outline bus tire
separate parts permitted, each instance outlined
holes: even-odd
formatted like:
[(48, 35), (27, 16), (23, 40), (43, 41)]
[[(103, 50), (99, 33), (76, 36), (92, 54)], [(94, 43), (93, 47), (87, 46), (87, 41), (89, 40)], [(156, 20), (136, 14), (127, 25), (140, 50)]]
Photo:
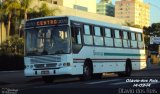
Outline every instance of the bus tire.
[(125, 72), (125, 76), (128, 77), (131, 75), (132, 71), (132, 64), (130, 59), (127, 59), (126, 64)]
[(52, 76), (42, 76), (43, 81), (46, 83), (52, 83), (54, 79), (54, 77)]
[(88, 80), (92, 79), (93, 75), (93, 64), (91, 60), (90, 59), (86, 59), (84, 64), (83, 67), (83, 74), (81, 79), (84, 80)]
[(130, 77), (130, 76), (132, 72), (132, 64), (130, 59), (127, 59), (126, 62), (125, 67), (125, 71), (123, 72), (118, 73), (118, 76), (121, 77)]

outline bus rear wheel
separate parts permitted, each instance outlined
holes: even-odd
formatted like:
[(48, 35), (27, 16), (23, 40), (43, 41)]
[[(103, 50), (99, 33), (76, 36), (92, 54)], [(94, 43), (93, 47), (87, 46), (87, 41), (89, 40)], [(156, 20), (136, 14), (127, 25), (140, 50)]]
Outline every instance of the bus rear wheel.
[(43, 81), (46, 83), (52, 83), (54, 79), (54, 77), (52, 76), (42, 76)]
[(125, 69), (125, 71), (123, 72), (118, 73), (118, 76), (121, 77), (129, 77), (131, 75), (132, 71), (132, 64), (130, 59), (127, 59)]

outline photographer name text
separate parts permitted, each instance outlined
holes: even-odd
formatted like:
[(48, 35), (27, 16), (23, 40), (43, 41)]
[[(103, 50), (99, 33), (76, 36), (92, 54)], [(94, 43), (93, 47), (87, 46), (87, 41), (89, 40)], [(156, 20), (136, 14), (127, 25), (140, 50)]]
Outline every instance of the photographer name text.
[(133, 87), (152, 87), (150, 86), (154, 83), (158, 83), (159, 82), (158, 79), (126, 79), (126, 82), (131, 83), (133, 83)]

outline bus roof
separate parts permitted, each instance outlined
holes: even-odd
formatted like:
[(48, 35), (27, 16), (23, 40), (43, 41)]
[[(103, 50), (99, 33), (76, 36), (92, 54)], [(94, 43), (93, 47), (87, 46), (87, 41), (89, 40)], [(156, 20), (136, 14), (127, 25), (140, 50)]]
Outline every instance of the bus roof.
[(106, 21), (100, 21), (92, 19), (84, 18), (76, 16), (73, 16), (68, 15), (64, 16), (48, 16), (44, 17), (34, 18), (27, 21), (39, 20), (42, 19), (55, 18), (64, 17), (68, 17), (70, 21), (71, 20), (79, 22), (82, 22), (90, 24), (93, 24), (99, 26), (103, 26), (112, 28), (125, 30), (132, 31), (141, 32), (142, 34), (142, 29), (140, 29), (132, 27), (125, 26), (117, 24), (109, 23)]

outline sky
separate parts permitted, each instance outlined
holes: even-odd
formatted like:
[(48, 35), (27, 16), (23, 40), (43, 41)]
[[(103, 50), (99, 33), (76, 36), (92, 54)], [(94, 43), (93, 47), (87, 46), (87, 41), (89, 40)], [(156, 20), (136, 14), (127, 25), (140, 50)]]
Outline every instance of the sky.
[[(160, 23), (160, 0), (143, 0), (144, 2), (150, 4), (150, 24), (155, 23)], [(115, 4), (115, 1), (117, 0), (112, 0), (112, 3)], [(97, 0), (98, 3), (100, 0)]]

